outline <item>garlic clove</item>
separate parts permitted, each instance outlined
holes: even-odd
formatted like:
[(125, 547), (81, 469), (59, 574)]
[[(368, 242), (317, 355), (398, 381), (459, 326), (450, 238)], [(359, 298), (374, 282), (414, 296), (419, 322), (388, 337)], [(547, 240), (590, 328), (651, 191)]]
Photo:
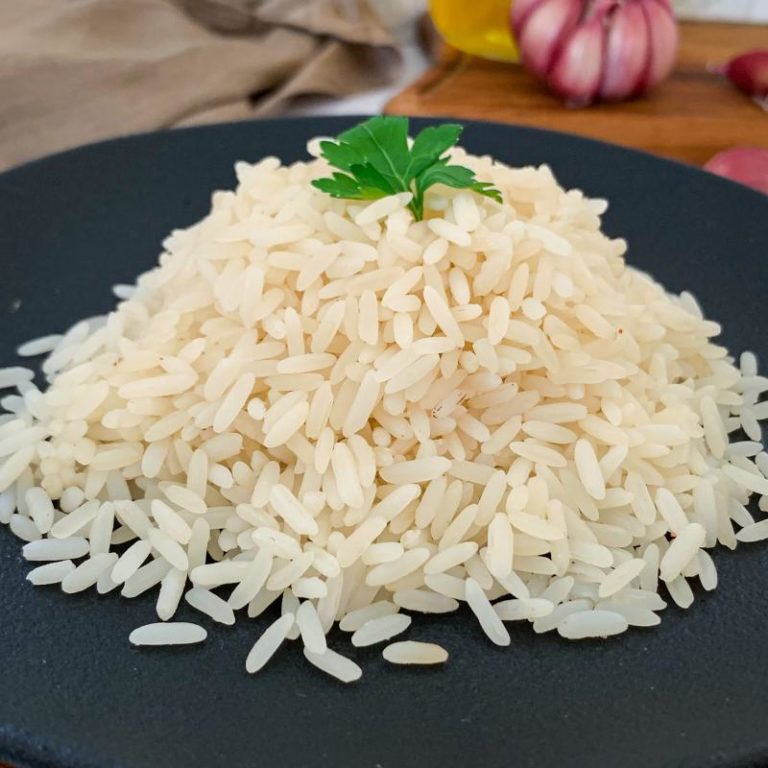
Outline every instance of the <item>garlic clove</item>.
[(522, 26), (526, 21), (528, 16), (532, 10), (547, 0), (515, 0), (512, 4), (512, 9), (510, 19), (511, 26), (514, 34), (519, 35)]
[(704, 168), (711, 172), (768, 194), (768, 150), (745, 146), (731, 148), (718, 153), (705, 164)]
[(620, 6), (612, 17), (606, 40), (603, 80), (600, 87), (600, 97), (605, 100), (620, 100), (634, 95), (646, 81), (646, 75), (650, 57), (650, 34), (642, 8), (637, 4)]
[(768, 49), (762, 50), (758, 49), (746, 52), (730, 60), (722, 70), (735, 86), (747, 94), (758, 97), (768, 97)]
[(561, 42), (576, 26), (581, 10), (581, 0), (541, 0), (541, 2), (529, 8), (523, 24), (518, 34), (518, 41), (523, 63), (529, 71), (540, 77), (546, 77)]
[(607, 14), (618, 7), (616, 0), (592, 0), (592, 2), (587, 4), (583, 17), (585, 21), (595, 16)]
[(638, 92), (644, 91), (652, 87), (667, 77), (673, 69), (676, 59), (678, 40), (678, 29), (675, 19), (666, 2), (657, 0), (651, 0), (642, 6), (646, 16), (648, 28), (651, 32), (650, 37), (650, 59), (646, 77)]
[(564, 42), (549, 73), (549, 82), (554, 90), (567, 98), (569, 106), (581, 106), (591, 103), (598, 94), (603, 67), (604, 53), (604, 18), (602, 14), (583, 23), (570, 33)]

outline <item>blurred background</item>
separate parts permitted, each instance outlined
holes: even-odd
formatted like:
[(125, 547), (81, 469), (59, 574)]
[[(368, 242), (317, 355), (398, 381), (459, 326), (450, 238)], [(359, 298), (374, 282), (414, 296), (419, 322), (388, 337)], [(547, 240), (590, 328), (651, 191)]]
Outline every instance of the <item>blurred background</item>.
[[(131, 133), (211, 122), (287, 115), (393, 113), (485, 119), (570, 131), (620, 143), (700, 165), (725, 150), (750, 151), (736, 163), (748, 184), (768, 183), (764, 157), (753, 152), (768, 149), (768, 0), (23, 0), (0, 0), (0, 169), (84, 143)], [(727, 155), (726, 171), (733, 173), (734, 158)]]

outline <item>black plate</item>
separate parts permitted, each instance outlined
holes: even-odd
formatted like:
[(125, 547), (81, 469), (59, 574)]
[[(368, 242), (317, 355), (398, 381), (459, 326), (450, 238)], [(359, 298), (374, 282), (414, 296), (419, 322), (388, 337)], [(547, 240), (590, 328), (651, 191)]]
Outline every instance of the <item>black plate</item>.
[[(361, 662), (365, 677), (347, 688), (304, 664), (297, 643), (285, 649), (255, 678), (245, 674), (243, 659), (266, 622), (239, 621), (235, 627), (211, 627), (206, 645), (184, 649), (136, 650), (126, 641), (130, 629), (154, 619), (154, 596), (128, 601), (92, 593), (65, 597), (55, 588), (31, 588), (25, 581), (19, 543), (4, 529), (0, 533), (0, 757), (20, 766), (210, 768), (393, 768), (529, 766), (747, 766), (768, 761), (768, 548), (754, 545), (716, 555), (721, 585), (712, 596), (700, 593), (689, 612), (668, 608), (658, 629), (635, 630), (609, 642), (568, 643), (553, 635), (535, 636), (528, 625), (511, 627), (512, 647), (493, 648), (468, 615), (416, 620), (410, 637), (436, 640), (450, 649), (450, 663), (440, 670), (405, 670), (385, 666), (378, 649), (356, 651), (336, 632), (331, 645)], [(148, 135), (101, 144), (52, 157), (0, 175), (0, 365), (14, 363), (13, 348), (23, 340), (53, 331), (112, 306), (111, 284), (127, 281), (155, 262), (161, 239), (171, 228), (191, 224), (208, 209), (211, 189), (233, 187), (233, 161), (275, 154), (290, 162), (305, 156), (305, 139), (316, 134), (336, 135), (353, 117), (243, 123)], [(515, 164), (549, 162), (562, 183), (611, 200), (605, 228), (630, 241), (629, 260), (664, 281), (673, 290), (693, 290), (710, 316), (725, 323), (724, 342), (735, 352), (751, 348), (768, 361), (768, 198), (696, 170), (639, 153), (563, 134), (472, 122), (463, 136), (467, 148)]]

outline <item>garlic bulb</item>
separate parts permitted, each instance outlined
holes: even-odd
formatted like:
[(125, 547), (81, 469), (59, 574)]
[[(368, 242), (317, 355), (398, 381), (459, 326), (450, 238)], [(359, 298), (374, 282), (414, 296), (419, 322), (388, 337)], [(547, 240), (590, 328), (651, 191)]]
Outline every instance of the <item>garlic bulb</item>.
[(514, 0), (511, 16), (511, 24), (519, 46), (522, 64), (531, 72), (548, 83), (551, 88), (574, 106), (585, 105), (597, 100), (613, 101), (632, 97), (647, 91), (668, 76), (674, 64), (678, 41), (677, 23), (668, 0)]

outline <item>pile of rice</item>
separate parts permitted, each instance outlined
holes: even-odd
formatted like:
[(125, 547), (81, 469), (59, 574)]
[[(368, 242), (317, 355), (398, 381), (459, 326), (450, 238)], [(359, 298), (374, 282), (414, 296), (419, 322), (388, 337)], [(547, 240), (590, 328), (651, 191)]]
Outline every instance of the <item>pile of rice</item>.
[[(600, 217), (607, 204), (559, 187), (548, 167), (515, 169), (458, 150), (453, 157), (501, 190), (505, 203), (438, 186), (428, 192), (426, 221), (414, 222), (404, 193), (369, 203), (332, 199), (309, 184), (329, 171), (322, 159), (283, 167), (275, 157), (237, 166), (238, 190), (214, 193), (211, 213), (197, 225), (170, 235), (157, 267), (115, 291), (120, 301), (114, 312), (21, 347), (21, 355), (49, 354), (41, 366), (49, 387), (41, 392), (27, 368), (0, 369), (0, 387), (18, 389), (0, 401), (7, 414), (0, 417), (0, 520), (22, 539), (27, 560), (46, 561), (27, 575), (32, 584), (59, 584), (66, 593), (92, 588), (132, 597), (158, 586), (157, 622), (134, 630), (134, 644), (192, 643), (207, 636), (202, 625), (171, 621), (181, 600), (217, 622), (233, 624), (236, 610), (257, 617), (280, 599), (280, 615), (256, 642), (245, 664), (250, 673), (259, 670), (286, 639), (301, 638), (308, 661), (345, 682), (359, 678), (357, 663), (327, 648), (326, 635), (337, 621), (356, 647), (384, 642), (408, 629), (411, 613), (450, 613), (466, 602), (493, 643), (510, 644), (505, 622), (527, 620), (537, 633), (555, 630), (565, 638), (602, 637), (657, 624), (667, 596), (684, 609), (693, 602), (693, 581), (712, 591), (718, 578), (707, 548), (768, 538), (768, 520), (754, 521), (749, 502), (768, 512), (768, 455), (761, 444), (760, 420), (768, 417), (767, 381), (748, 352), (737, 367), (725, 348), (710, 341), (721, 329), (703, 316), (692, 295), (674, 296), (623, 260), (626, 244), (600, 233)], [(392, 663), (441, 663), (448, 655), (437, 645), (404, 641), (387, 646), (383, 656)]]

